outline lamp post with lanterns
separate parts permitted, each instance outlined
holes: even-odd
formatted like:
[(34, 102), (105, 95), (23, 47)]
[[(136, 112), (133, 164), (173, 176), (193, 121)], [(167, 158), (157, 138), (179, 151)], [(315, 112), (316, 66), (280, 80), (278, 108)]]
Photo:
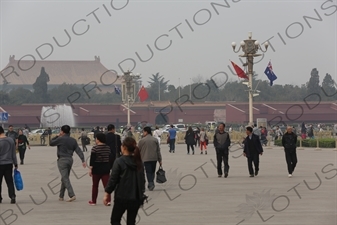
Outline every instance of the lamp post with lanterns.
[(264, 43), (265, 50), (263, 50), (258, 41), (253, 39), (252, 38), (252, 32), (248, 32), (248, 39), (245, 40), (240, 42), (240, 46), (238, 50), (236, 50), (236, 43), (232, 41), (232, 47), (234, 52), (237, 53), (242, 49), (242, 50), (244, 54), (238, 56), (246, 58), (246, 63), (242, 65), (244, 66), (248, 66), (248, 78), (249, 78), (248, 82), (243, 82), (244, 84), (248, 86), (249, 90), (248, 89), (249, 95), (249, 125), (253, 125), (254, 124), (253, 119), (253, 97), (260, 95), (256, 92), (260, 92), (258, 91), (253, 89), (252, 85), (253, 73), (254, 57), (261, 56), (261, 54), (256, 54), (260, 49), (263, 53), (267, 51), (268, 47), (268, 42)]
[(133, 104), (135, 102), (136, 96), (136, 81), (140, 79), (140, 75), (139, 74), (135, 75), (131, 74), (133, 73), (129, 71), (125, 71), (123, 75), (119, 75), (118, 78), (122, 78), (123, 79), (122, 84), (122, 100), (125, 105), (126, 103), (127, 111), (127, 127), (131, 127), (130, 116), (130, 109), (131, 105), (129, 104)]

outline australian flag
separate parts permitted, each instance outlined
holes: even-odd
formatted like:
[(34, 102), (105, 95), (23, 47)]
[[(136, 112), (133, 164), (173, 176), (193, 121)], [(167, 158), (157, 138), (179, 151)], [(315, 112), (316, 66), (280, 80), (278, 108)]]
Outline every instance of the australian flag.
[(122, 94), (121, 93), (121, 91), (119, 87), (115, 86), (114, 85), (115, 93), (118, 95)]
[(273, 71), (271, 62), (269, 62), (267, 67), (266, 68), (264, 72), (267, 76), (270, 81), (270, 86), (274, 85), (273, 84), (273, 80), (274, 82), (277, 78), (277, 77)]

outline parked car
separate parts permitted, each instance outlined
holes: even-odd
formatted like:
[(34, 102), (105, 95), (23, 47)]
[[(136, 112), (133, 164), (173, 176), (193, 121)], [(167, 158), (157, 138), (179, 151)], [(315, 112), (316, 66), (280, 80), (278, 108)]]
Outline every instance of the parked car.
[(29, 134), (40, 134), (44, 133), (45, 129), (34, 129), (36, 130), (32, 130)]
[[(170, 128), (166, 128), (168, 129), (163, 129), (163, 133), (168, 133)], [(181, 130), (175, 127), (172, 129), (175, 129), (177, 133), (180, 132), (181, 132)]]
[[(171, 128), (171, 125), (165, 125), (163, 128), (163, 130), (165, 130)], [(176, 128), (176, 126), (174, 124), (173, 126)]]
[(186, 124), (174, 124), (174, 128), (175, 127), (182, 131), (186, 131), (187, 129), (185, 125)]

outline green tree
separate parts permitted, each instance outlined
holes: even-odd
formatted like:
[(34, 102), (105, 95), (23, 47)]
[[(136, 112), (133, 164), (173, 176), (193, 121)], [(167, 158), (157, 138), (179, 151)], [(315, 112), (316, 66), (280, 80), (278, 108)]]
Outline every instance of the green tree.
[(30, 90), (20, 87), (11, 90), (9, 95), (10, 97), (10, 103), (14, 105), (20, 105), (26, 103), (31, 103), (33, 99), (34, 99), (33, 94)]
[(45, 68), (43, 67), (42, 66), (41, 71), (39, 77), (38, 77), (33, 85), (34, 93), (34, 101), (38, 103), (48, 103), (49, 98), (48, 97), (48, 84), (46, 84), (50, 81), (49, 76), (45, 71)]
[(307, 96), (306, 101), (317, 101), (317, 96), (316, 94), (320, 95), (319, 75), (319, 74), (316, 68), (313, 68), (311, 72), (311, 76), (308, 83), (307, 84), (307, 92), (308, 98)]
[(166, 91), (167, 90), (169, 81), (165, 81), (165, 79), (164, 77), (159, 75), (159, 73), (155, 73), (157, 74), (152, 74), (152, 77), (150, 77), (150, 81), (149, 82), (150, 86), (148, 90), (148, 93), (152, 101), (153, 100), (163, 100), (162, 95), (163, 97), (164, 91)]
[[(75, 99), (76, 95), (75, 93), (77, 92), (81, 93), (82, 89), (77, 86), (76, 85), (63, 83), (63, 84), (60, 85), (48, 91), (48, 95), (50, 96), (50, 102), (53, 103), (63, 103), (67, 102), (67, 98), (71, 96)], [(85, 102), (83, 93), (80, 97), (80, 98), (76, 100), (76, 102), (81, 103)]]
[(335, 100), (337, 98), (336, 85), (335, 81), (332, 79), (331, 75), (327, 73), (323, 80), (322, 85), (322, 96), (324, 100)]
[(0, 105), (5, 105), (9, 104), (9, 100), (10, 101), (8, 93), (7, 93), (2, 90), (0, 92)]

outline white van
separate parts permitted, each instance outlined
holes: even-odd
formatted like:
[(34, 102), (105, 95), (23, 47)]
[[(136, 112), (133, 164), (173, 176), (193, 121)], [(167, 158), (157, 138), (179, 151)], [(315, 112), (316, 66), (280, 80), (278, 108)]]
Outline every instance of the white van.
[(186, 131), (187, 129), (185, 125), (186, 124), (174, 124), (175, 127), (182, 131)]
[(210, 128), (214, 128), (213, 129), (217, 126), (217, 122), (215, 121), (206, 121), (206, 126)]

